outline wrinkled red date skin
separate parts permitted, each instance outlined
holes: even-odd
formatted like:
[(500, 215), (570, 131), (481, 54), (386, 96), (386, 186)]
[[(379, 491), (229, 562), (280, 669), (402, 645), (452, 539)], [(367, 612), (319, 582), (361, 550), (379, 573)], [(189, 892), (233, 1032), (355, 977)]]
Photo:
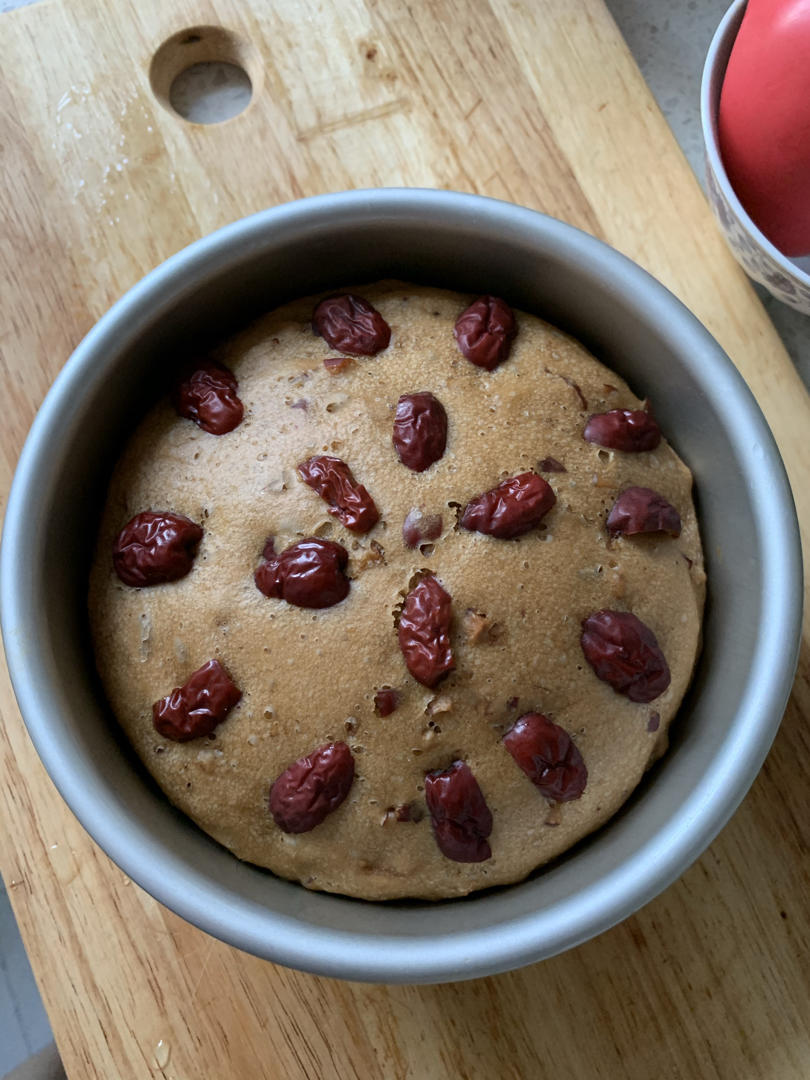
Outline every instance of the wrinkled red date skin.
[(375, 709), (378, 716), (385, 717), (393, 713), (399, 705), (400, 695), (395, 689), (380, 689), (375, 693), (374, 700)]
[(492, 816), (479, 785), (468, 765), (461, 761), (456, 761), (446, 770), (427, 773), (425, 779), (425, 796), (437, 845), (445, 856), (454, 861), (468, 863), (483, 862), (491, 857), (491, 849), (487, 840), (492, 830)]
[(520, 536), (538, 525), (547, 512), (555, 505), (556, 497), (549, 484), (542, 478), (530, 471), (505, 480), (501, 484), (470, 501), (463, 512), (460, 524), (464, 529), (480, 532), (501, 539), (510, 539)]
[(473, 302), (457, 319), (454, 330), (454, 335), (459, 349), (464, 357), (476, 365), (491, 371), (508, 358), (512, 342), (518, 330), (512, 310), (503, 300), (486, 294)]
[(313, 314), (313, 328), (333, 349), (353, 355), (373, 356), (387, 347), (390, 341), (390, 327), (379, 312), (363, 298), (349, 293), (324, 299), (316, 307)]
[(223, 435), (237, 427), (243, 418), (243, 405), (237, 394), (238, 382), (233, 373), (224, 366), (208, 361), (195, 371), (176, 388), (174, 399), (175, 407), (180, 416), (193, 420), (202, 430), (214, 435)]
[(446, 412), (441, 402), (429, 391), (400, 396), (397, 406), (393, 430), (393, 444), (401, 462), (414, 472), (423, 472), (443, 456), (446, 445), (448, 422)]
[(632, 613), (607, 610), (601, 610), (587, 617), (582, 623), (581, 645), (584, 656), (598, 677), (634, 702), (647, 703), (661, 695), (670, 684), (670, 670), (653, 632)]
[(539, 713), (527, 713), (520, 717), (503, 738), (504, 745), (517, 764), (535, 785), (544, 797), (555, 802), (564, 802), (578, 799), (584, 791), (587, 781), (587, 769), (578, 748), (564, 729)]
[(594, 414), (589, 417), (583, 432), (583, 438), (587, 441), (601, 446), (626, 452), (636, 452), (653, 451), (661, 442), (661, 433), (658, 423), (650, 413), (644, 411), (616, 409), (604, 413)]
[(452, 613), (452, 599), (432, 574), (422, 578), (407, 596), (399, 619), (398, 634), (399, 644), (409, 672), (418, 682), (430, 688), (435, 687), (455, 666), (449, 635)]
[(412, 549), (423, 543), (429, 542), (438, 538), (441, 533), (443, 524), (441, 515), (427, 515), (419, 507), (415, 507), (410, 510), (403, 523), (402, 531), (403, 541), (407, 548)]
[(642, 487), (630, 487), (620, 494), (609, 513), (606, 524), (608, 533), (612, 536), (664, 532), (676, 538), (681, 533), (681, 520), (677, 509), (660, 494), (651, 489)]
[(355, 769), (354, 759), (348, 745), (342, 741), (324, 745), (291, 765), (277, 778), (270, 790), (269, 809), (277, 825), (286, 833), (302, 833), (310, 831), (323, 822), (327, 816), (340, 806), (347, 796), (352, 785)]
[(298, 465), (298, 472), (302, 480), (329, 504), (329, 513), (334, 516), (348, 529), (359, 534), (367, 533), (379, 521), (379, 512), (367, 489), (356, 481), (348, 465), (342, 460), (336, 457), (322, 455), (313, 457)]
[(113, 545), (113, 562), (115, 571), (122, 582), (130, 587), (143, 587), (174, 581), (183, 577), (191, 570), (197, 546), (203, 535), (203, 528), (184, 516), (167, 512), (145, 511), (134, 516), (120, 532)]
[(349, 592), (350, 583), (344, 572), (348, 559), (348, 553), (342, 545), (328, 540), (312, 537), (298, 541), (277, 555), (273, 552), (272, 542), (268, 542), (263, 554), (263, 559), (253, 575), (256, 586), (265, 596), (284, 600), (298, 607), (320, 609), (332, 606), (343, 600)]
[(193, 673), (183, 686), (172, 690), (170, 694), (153, 704), (152, 710), (154, 727), (159, 734), (168, 739), (183, 742), (209, 735), (242, 698), (242, 692), (234, 684), (226, 671), (216, 659), (211, 659)]

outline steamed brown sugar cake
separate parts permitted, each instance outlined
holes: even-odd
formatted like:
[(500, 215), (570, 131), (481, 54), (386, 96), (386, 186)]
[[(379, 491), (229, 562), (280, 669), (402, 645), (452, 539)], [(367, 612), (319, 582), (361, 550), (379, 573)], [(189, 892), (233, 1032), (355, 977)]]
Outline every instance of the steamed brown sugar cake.
[(314, 888), (369, 898), (447, 897), (520, 879), (611, 818), (666, 746), (667, 730), (689, 682), (699, 645), (705, 577), (689, 472), (662, 436), (650, 407), (568, 335), (502, 301), (388, 282), (288, 304), (192, 366), (136, 429), (113, 475), (91, 576), (90, 612), (98, 665), (112, 708), (138, 753), (172, 802), (239, 857)]

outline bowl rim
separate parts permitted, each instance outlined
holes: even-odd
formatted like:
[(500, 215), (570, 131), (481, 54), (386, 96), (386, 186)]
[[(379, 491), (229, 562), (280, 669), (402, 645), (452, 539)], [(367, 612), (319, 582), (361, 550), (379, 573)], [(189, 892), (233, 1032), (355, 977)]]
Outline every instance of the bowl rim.
[[(674, 295), (638, 265), (594, 237), (546, 215), (497, 200), (454, 192), (404, 188), (334, 193), (283, 204), (236, 221), (180, 251), (136, 283), (94, 326), (59, 373), (31, 427), (12, 484), (0, 556), (0, 590), (3, 634), (14, 688), (28, 731), (53, 782), (88, 833), (130, 878), (177, 914), (229, 944), (299, 970), (372, 982), (436, 982), (493, 974), (552, 956), (617, 924), (667, 887), (701, 854), (735, 811), (760, 769), (777, 729), (791, 688), (798, 652), (802, 610), (802, 569), (798, 524), (786, 475), (773, 436), (745, 382), (705, 328)], [(450, 211), (474, 222), (479, 215), (543, 238), (546, 251), (563, 252), (643, 305), (646, 317), (665, 327), (697, 369), (710, 368), (726, 406), (746, 417), (745, 446), (753, 437), (761, 449), (759, 497), (754, 517), (772, 577), (763, 597), (763, 624), (754, 650), (764, 670), (753, 695), (737, 713), (716, 771), (695, 788), (673, 816), (624, 862), (567, 899), (531, 913), (436, 938), (316, 928), (265, 908), (258, 917), (252, 905), (162, 850), (160, 840), (113, 805), (99, 807), (87, 782), (95, 765), (78, 769), (64, 758), (45, 707), (47, 696), (27, 658), (37, 622), (27, 607), (27, 591), (17, 580), (17, 568), (26, 557), (26, 517), (49, 465), (48, 431), (64, 423), (72, 395), (104, 376), (103, 359), (107, 342), (120, 354), (124, 342), (137, 340), (159, 309), (204, 280), (214, 263), (222, 274), (280, 225), (305, 224), (313, 215), (327, 221), (336, 213), (403, 217), (433, 213), (438, 220)], [(476, 903), (475, 896), (456, 903)]]
[(720, 93), (727, 63), (719, 70), (719, 55), (726, 46), (730, 37), (732, 49), (749, 0), (733, 0), (714, 33), (705, 59), (701, 82), (700, 99), (700, 115), (707, 163), (723, 195), (740, 223), (762, 249), (786, 274), (795, 278), (800, 283), (810, 289), (810, 274), (776, 247), (757, 226), (743, 206), (731, 184), (720, 154), (718, 136), (717, 115)]

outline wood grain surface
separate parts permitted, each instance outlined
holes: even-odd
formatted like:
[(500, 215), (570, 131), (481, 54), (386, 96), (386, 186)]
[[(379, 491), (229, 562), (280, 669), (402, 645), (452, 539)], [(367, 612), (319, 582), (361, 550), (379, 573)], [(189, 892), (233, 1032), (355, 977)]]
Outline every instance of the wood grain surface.
[[(807, 544), (810, 521), (810, 410), (806, 393), (748, 283), (724, 247), (701, 192), (600, 0), (173, 0), (52, 0), (0, 17), (2, 224), (0, 235), (0, 384), (5, 395), (0, 440), (0, 492), (4, 500), (21, 443), (45, 391), (77, 342), (112, 301), (159, 261), (206, 232), (245, 213), (298, 196), (358, 186), (421, 185), (482, 192), (546, 211), (594, 233), (637, 260), (677, 293), (719, 339), (752, 387), (776, 434), (791, 477)], [(185, 924), (124, 878), (82, 831), (40, 767), (3, 677), (0, 863), (69, 1076), (77, 1080), (281, 1078), (686, 1078), (805, 1080), (810, 1073), (810, 816), (806, 811), (810, 776), (810, 655), (807, 631), (796, 687), (773, 751), (745, 803), (714, 845), (673, 887), (624, 924), (570, 953), (516, 973), (462, 984), (427, 987), (363, 986), (304, 976), (243, 955)], [(240, 61), (250, 73), (255, 91), (248, 111), (223, 125), (191, 126), (159, 103), (175, 73), (192, 61), (213, 56)], [(149, 74), (154, 54), (172, 35), (199, 26), (225, 27), (225, 33), (164, 50)]]

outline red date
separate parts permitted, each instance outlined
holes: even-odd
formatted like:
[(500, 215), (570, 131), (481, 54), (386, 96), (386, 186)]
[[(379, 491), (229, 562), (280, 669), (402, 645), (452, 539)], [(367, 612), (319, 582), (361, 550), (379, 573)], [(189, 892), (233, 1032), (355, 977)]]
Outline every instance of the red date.
[(224, 366), (208, 361), (178, 385), (174, 395), (175, 408), (179, 415), (192, 420), (203, 430), (214, 435), (222, 435), (229, 432), (239, 425), (243, 417), (243, 405), (237, 394), (238, 382), (234, 374)]
[(303, 833), (312, 830), (343, 803), (349, 792), (354, 778), (355, 766), (353, 755), (345, 742), (337, 742), (324, 745), (290, 765), (271, 786), (269, 798), (269, 809), (277, 825), (286, 833)]
[(492, 816), (475, 776), (465, 762), (457, 760), (448, 769), (427, 773), (425, 779), (425, 797), (438, 847), (445, 856), (454, 861), (468, 863), (483, 862), (491, 857), (491, 849), (487, 839), (492, 831)]
[(430, 688), (435, 687), (455, 666), (449, 634), (452, 617), (452, 599), (433, 575), (427, 575), (408, 593), (399, 619), (398, 634), (399, 645), (409, 672), (418, 682)]
[(675, 537), (679, 536), (681, 531), (681, 520), (677, 509), (661, 495), (653, 490), (642, 487), (629, 487), (617, 498), (607, 518), (607, 531), (611, 536), (663, 532)]
[(563, 473), (567, 472), (565, 466), (553, 457), (547, 457), (538, 462), (537, 468), (542, 472), (550, 472)]
[(503, 738), (504, 745), (517, 764), (547, 799), (557, 802), (571, 801), (580, 797), (585, 789), (588, 773), (579, 749), (565, 730), (540, 713), (527, 713), (520, 717)]
[(401, 462), (414, 472), (423, 472), (443, 456), (446, 444), (448, 423), (446, 411), (440, 401), (429, 391), (400, 396), (397, 406), (393, 430), (393, 444)]
[(584, 656), (598, 677), (634, 702), (647, 703), (661, 695), (671, 683), (669, 667), (652, 630), (631, 613), (606, 610), (601, 610), (587, 617), (582, 623), (581, 645)]
[(356, 481), (348, 465), (342, 460), (336, 457), (322, 455), (313, 457), (298, 465), (298, 472), (302, 480), (329, 504), (329, 513), (337, 518), (347, 529), (360, 534), (367, 533), (379, 521), (379, 512), (367, 489)]
[(271, 540), (264, 549), (263, 560), (255, 571), (254, 578), (257, 587), (265, 596), (284, 600), (298, 607), (320, 609), (332, 606), (343, 600), (349, 592), (350, 583), (344, 572), (348, 559), (348, 552), (339, 544), (328, 540), (312, 537), (296, 542), (278, 555), (274, 553)]
[(548, 482), (530, 471), (506, 480), (468, 503), (461, 518), (460, 526), (471, 531), (476, 531), (502, 539), (516, 538), (537, 526), (556, 501), (556, 497)]
[(315, 307), (313, 315), (313, 328), (333, 348), (352, 355), (374, 356), (389, 345), (391, 332), (390, 327), (379, 312), (363, 298), (352, 294), (344, 294), (326, 298)]
[(653, 451), (661, 442), (661, 433), (658, 423), (650, 413), (638, 410), (615, 409), (605, 413), (594, 414), (589, 417), (583, 433), (583, 438), (587, 441), (601, 446), (626, 452), (636, 452)]
[(192, 674), (183, 686), (172, 690), (170, 694), (153, 704), (152, 710), (154, 727), (160, 735), (172, 740), (182, 742), (209, 735), (241, 699), (242, 693), (230, 678), (227, 672), (216, 659), (211, 659)]
[(462, 355), (474, 364), (491, 371), (508, 358), (512, 343), (517, 333), (517, 327), (512, 309), (501, 299), (487, 295), (478, 298), (458, 317), (454, 330), (455, 339)]
[(440, 536), (443, 524), (441, 515), (433, 515), (425, 514), (421, 508), (414, 507), (409, 512), (404, 521), (402, 529), (403, 542), (407, 548), (412, 549), (421, 544), (435, 540)]
[(166, 512), (143, 511), (131, 519), (118, 535), (113, 548), (113, 565), (120, 580), (130, 587), (144, 587), (178, 580), (188, 574), (192, 567), (197, 546), (204, 535), (202, 528), (185, 516)]
[(374, 696), (375, 711), (379, 717), (385, 717), (391, 714), (397, 709), (400, 700), (400, 696), (399, 692), (391, 688), (384, 688), (377, 691)]

